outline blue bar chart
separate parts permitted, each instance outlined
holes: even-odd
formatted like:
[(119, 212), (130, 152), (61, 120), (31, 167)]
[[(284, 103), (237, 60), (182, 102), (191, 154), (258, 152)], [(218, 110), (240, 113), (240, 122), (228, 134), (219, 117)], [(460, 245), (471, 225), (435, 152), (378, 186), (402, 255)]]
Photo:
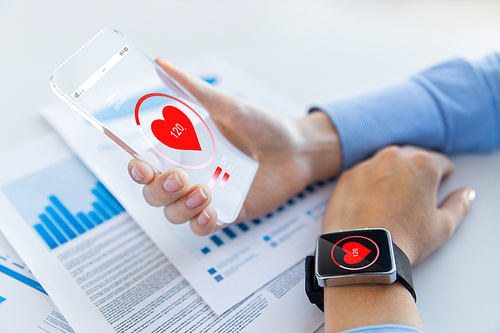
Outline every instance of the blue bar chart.
[(124, 211), (123, 207), (119, 203), (107, 190), (101, 182), (97, 181), (94, 188), (91, 189), (91, 193), (95, 196), (96, 201), (92, 202), (90, 208), (94, 208), (86, 213), (81, 211), (73, 214), (56, 195), (52, 195), (47, 198), (51, 204), (45, 207), (45, 213), (40, 213), (40, 222), (33, 227), (51, 250), (97, 226), (101, 224)]
[[(258, 218), (236, 224), (230, 225), (205, 238), (205, 242), (199, 249), (198, 255), (203, 258), (211, 255), (217, 251), (222, 250), (232, 242), (239, 240), (247, 235), (254, 238), (256, 233), (259, 239), (271, 249), (278, 248), (292, 236), (301, 230), (304, 225), (297, 217), (297, 213), (290, 217), (290, 214), (286, 215), (281, 222), (286, 221), (284, 224), (278, 224), (276, 228), (269, 224), (269, 228), (261, 228), (264, 224), (271, 223), (279, 219), (281, 213), (290, 209), (294, 206), (300, 210), (300, 214), (307, 216), (313, 216), (315, 206), (300, 206), (305, 199), (313, 195), (328, 184), (333, 182), (334, 179), (315, 183), (306, 187), (299, 193), (285, 202), (284, 204), (273, 211)], [(247, 256), (247, 259), (240, 260), (237, 255), (230, 258), (225, 258), (220, 262), (207, 268), (206, 272), (218, 283), (224, 281), (238, 270), (241, 265), (258, 255), (254, 253)], [(317, 207), (323, 207), (324, 203), (317, 202)], [(243, 249), (241, 253), (247, 251), (247, 249)]]
[(76, 158), (72, 157), (43, 171), (2, 187), (3, 191), (23, 215), (49, 249), (54, 249), (80, 236), (124, 212), (124, 208), (95, 176)]
[[(225, 228), (208, 237), (210, 240), (209, 244), (205, 244), (200, 250), (203, 255), (207, 255), (220, 248), (226, 244), (240, 237), (251, 230), (253, 230), (289, 207), (293, 206), (329, 183), (330, 183), (334, 180), (329, 180), (327, 181), (321, 181), (308, 186), (294, 197), (289, 199), (283, 206), (281, 206), (274, 211), (263, 216), (262, 217), (232, 225)], [(266, 235), (263, 237), (263, 241), (268, 242), (270, 246), (275, 247), (276, 243), (272, 241), (270, 237)]]

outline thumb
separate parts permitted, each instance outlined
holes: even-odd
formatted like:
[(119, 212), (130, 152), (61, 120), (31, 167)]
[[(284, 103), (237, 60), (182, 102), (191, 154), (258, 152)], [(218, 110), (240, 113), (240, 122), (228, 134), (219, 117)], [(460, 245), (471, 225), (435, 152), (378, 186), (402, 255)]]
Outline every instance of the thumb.
[(443, 236), (442, 242), (446, 241), (454, 232), (467, 213), (468, 213), (471, 202), (475, 199), (475, 191), (471, 188), (466, 188), (455, 191), (451, 194), (443, 201), (438, 209), (438, 215), (443, 229), (441, 233)]
[[(169, 62), (159, 58), (155, 60), (157, 64), (194, 97), (212, 116), (221, 117), (234, 108), (231, 96), (225, 94), (218, 90), (208, 83), (201, 79), (185, 72), (176, 67)], [(173, 84), (163, 81), (172, 89)], [(176, 88), (172, 90), (178, 92)]]

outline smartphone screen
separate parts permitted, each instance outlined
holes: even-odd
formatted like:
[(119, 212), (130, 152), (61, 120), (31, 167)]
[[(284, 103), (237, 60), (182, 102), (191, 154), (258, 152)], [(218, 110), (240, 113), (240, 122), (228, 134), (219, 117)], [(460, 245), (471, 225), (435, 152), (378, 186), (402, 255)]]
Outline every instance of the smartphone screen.
[(234, 146), (222, 135), (211, 119), (207, 111), (198, 103), (196, 99), (154, 62), (139, 50), (134, 44), (117, 31), (105, 28), (54, 71), (50, 84), (55, 93), (88, 121), (89, 126), (93, 125), (132, 156), (144, 160), (158, 172), (164, 172), (173, 167), (180, 167), (188, 172), (192, 184), (201, 183), (206, 184), (212, 191), (212, 206), (217, 210), (219, 222), (230, 223), (236, 219), (257, 171), (259, 164)]

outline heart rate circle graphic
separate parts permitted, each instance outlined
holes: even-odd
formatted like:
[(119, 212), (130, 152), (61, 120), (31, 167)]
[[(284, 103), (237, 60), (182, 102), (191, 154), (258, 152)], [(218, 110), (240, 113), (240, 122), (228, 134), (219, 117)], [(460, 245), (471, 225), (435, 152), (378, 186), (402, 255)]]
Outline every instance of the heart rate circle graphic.
[(151, 129), (155, 137), (161, 142), (170, 148), (184, 150), (191, 150), (202, 151), (201, 147), (193, 125), (189, 118), (180, 110), (177, 107), (170, 105), (164, 107), (162, 112), (163, 118), (162, 120), (158, 119), (152, 122)]
[[(138, 100), (135, 107), (135, 121), (141, 134), (152, 150), (163, 159), (175, 165), (188, 169), (200, 169), (210, 165), (214, 159), (216, 150), (214, 136), (211, 130), (203, 118), (193, 108), (183, 101), (175, 97), (161, 93), (151, 93), (145, 95)], [(151, 121), (151, 109), (157, 109), (158, 104), (162, 105), (161, 113), (153, 113), (155, 119)], [(168, 156), (180, 156), (189, 162), (177, 161)], [(193, 125), (193, 121), (198, 122), (198, 129)], [(181, 156), (174, 152), (182, 152)], [(159, 142), (156, 145), (151, 142)], [(145, 119), (145, 123), (140, 122)]]
[(340, 267), (347, 270), (361, 270), (369, 267), (375, 263), (379, 257), (380, 251), (376, 242), (369, 238), (364, 236), (348, 236), (337, 242), (332, 248), (331, 253), (331, 257), (335, 264)]

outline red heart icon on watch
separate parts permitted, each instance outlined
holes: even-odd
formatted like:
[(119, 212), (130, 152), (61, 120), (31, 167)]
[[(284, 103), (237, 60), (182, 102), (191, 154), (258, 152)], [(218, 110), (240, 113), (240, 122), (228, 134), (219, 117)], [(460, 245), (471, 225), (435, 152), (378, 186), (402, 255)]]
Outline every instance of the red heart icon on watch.
[(162, 114), (164, 119), (158, 119), (152, 122), (151, 129), (155, 137), (161, 142), (172, 149), (202, 151), (196, 132), (193, 125), (189, 118), (178, 108), (170, 105), (163, 107)]
[(356, 264), (360, 262), (372, 251), (361, 244), (357, 242), (348, 242), (343, 245), (342, 250), (346, 253), (344, 257), (344, 262), (351, 265)]

